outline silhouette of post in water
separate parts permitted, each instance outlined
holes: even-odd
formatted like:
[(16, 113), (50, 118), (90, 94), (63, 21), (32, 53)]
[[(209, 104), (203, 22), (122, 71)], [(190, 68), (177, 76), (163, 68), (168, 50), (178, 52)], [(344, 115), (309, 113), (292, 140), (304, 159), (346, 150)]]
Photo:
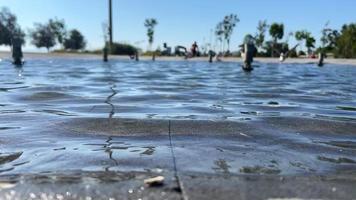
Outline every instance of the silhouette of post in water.
[(216, 54), (214, 51), (210, 50), (209, 51), (208, 55), (209, 53), (209, 63), (212, 63), (213, 62), (213, 58), (217, 55)]
[(108, 62), (108, 49), (106, 43), (105, 46), (103, 49), (103, 60), (104, 62)]
[(113, 38), (113, 31), (112, 16), (112, 0), (109, 0), (109, 47), (110, 51), (112, 50)]
[[(109, 0), (109, 6), (108, 4), (109, 12), (109, 25), (103, 25), (104, 35), (105, 47), (104, 45), (103, 52), (103, 61), (106, 62), (108, 61), (108, 54), (112, 52), (113, 40), (113, 35), (112, 18), (112, 0)], [(107, 37), (109, 36), (109, 41), (107, 41)]]
[(15, 37), (12, 42), (12, 52), (13, 64), (16, 65), (23, 65), (23, 56), (22, 47), (22, 43), (21, 39)]
[(139, 61), (139, 53), (137, 49), (136, 48), (135, 56), (135, 60), (138, 61)]
[(252, 71), (253, 69), (252, 64), (255, 51), (255, 47), (253, 43), (245, 43), (244, 46), (244, 54), (243, 59), (244, 63), (242, 68), (244, 69), (242, 70), (248, 71)]
[(324, 61), (325, 55), (323, 52), (320, 52), (319, 55), (319, 59), (318, 66), (321, 67), (324, 65)]

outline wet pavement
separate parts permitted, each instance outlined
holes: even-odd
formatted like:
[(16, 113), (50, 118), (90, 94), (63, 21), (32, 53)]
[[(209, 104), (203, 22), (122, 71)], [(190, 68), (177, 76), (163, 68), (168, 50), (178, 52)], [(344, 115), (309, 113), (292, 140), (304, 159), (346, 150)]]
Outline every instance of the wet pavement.
[[(216, 121), (206, 120), (144, 120), (117, 118), (84, 118), (58, 121), (42, 126), (42, 133), (36, 133), (40, 139), (26, 138), (20, 134), (11, 147), (13, 154), (1, 154), (2, 174), (0, 178), (1, 198), (20, 199), (43, 196), (42, 199), (83, 199), (87, 198), (98, 199), (237, 199), (299, 198), (320, 199), (351, 199), (355, 197), (356, 175), (356, 151), (354, 137), (355, 123), (348, 122), (298, 118), (280, 118), (276, 117), (250, 122)], [(143, 183), (145, 179), (160, 175), (165, 177), (164, 186), (150, 187)], [(50, 131), (62, 138), (58, 142), (45, 137)], [(338, 141), (331, 141), (336, 133), (338, 137)], [(14, 149), (34, 149), (23, 152)], [(26, 147), (27, 142), (31, 145), (35, 144), (36, 147)], [(34, 125), (31, 129), (38, 130)]]

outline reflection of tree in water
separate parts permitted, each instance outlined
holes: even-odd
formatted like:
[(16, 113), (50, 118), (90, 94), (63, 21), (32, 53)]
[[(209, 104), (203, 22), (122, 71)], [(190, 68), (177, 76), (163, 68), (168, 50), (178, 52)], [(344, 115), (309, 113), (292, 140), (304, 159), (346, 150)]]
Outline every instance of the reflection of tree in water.
[(18, 65), (19, 66), (15, 66), (15, 69), (17, 73), (18, 77), (22, 77), (24, 71), (22, 66)]
[[(115, 106), (111, 101), (113, 97), (117, 94), (117, 91), (114, 89), (116, 88), (115, 79), (113, 76), (112, 67), (111, 63), (105, 63), (104, 68), (105, 66), (105, 70), (109, 86), (110, 86), (111, 94), (106, 98), (105, 103), (109, 105), (111, 109), (110, 108), (109, 117), (109, 124), (115, 113)], [(114, 158), (113, 154), (112, 139), (113, 141), (112, 137), (109, 137), (106, 141), (107, 144), (105, 146), (105, 153), (107, 153), (109, 157), (109, 158), (112, 162), (113, 160), (114, 166), (110, 165), (108, 165), (105, 169), (105, 171), (109, 171), (111, 167), (119, 166), (118, 165), (118, 161)]]
[(142, 155), (153, 155), (153, 154), (155, 151), (155, 147), (151, 146), (149, 147), (143, 147), (147, 149), (145, 151), (140, 154)]
[(113, 76), (112, 67), (113, 66), (109, 63), (103, 67), (107, 68), (106, 69), (107, 78), (109, 81), (110, 89), (112, 93), (106, 98), (105, 103), (109, 105), (111, 109), (109, 113), (109, 119), (112, 119), (115, 114), (115, 106), (111, 101), (113, 97), (117, 94), (117, 93), (116, 89), (115, 91), (116, 85), (114, 81), (115, 80)]
[(221, 159), (214, 161), (214, 163), (216, 167), (211, 168), (218, 173), (219, 172), (221, 172), (225, 174), (230, 174), (229, 168), (231, 168), (231, 166), (227, 164), (227, 163), (224, 159)]
[[(118, 161), (113, 157), (112, 144), (114, 144), (110, 141), (112, 141), (112, 137), (109, 137), (106, 141), (107, 144), (104, 146), (105, 150), (105, 152), (109, 155), (109, 159), (113, 161), (114, 165), (114, 166), (118, 166)], [(105, 167), (105, 171), (109, 171), (110, 167), (112, 167), (111, 165), (107, 165), (109, 166)]]
[(111, 87), (110, 88), (112, 92), (112, 94), (107, 97), (105, 103), (109, 105), (111, 108), (110, 112), (109, 113), (109, 119), (112, 119), (113, 115), (114, 117), (115, 112), (115, 108), (114, 104), (111, 103), (111, 99), (117, 94), (116, 90), (113, 88), (117, 87), (114, 85)]

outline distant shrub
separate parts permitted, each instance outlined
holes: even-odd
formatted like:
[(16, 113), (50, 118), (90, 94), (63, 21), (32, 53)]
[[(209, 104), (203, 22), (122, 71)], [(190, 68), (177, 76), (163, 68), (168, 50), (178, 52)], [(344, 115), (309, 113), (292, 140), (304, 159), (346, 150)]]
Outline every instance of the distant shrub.
[(80, 50), (85, 48), (86, 44), (86, 43), (85, 39), (81, 32), (75, 29), (73, 29), (68, 33), (69, 37), (64, 39), (64, 43), (63, 44), (65, 49), (68, 50)]
[(111, 54), (116, 55), (134, 55), (136, 53), (137, 49), (133, 46), (128, 44), (114, 43), (113, 43), (111, 51)]
[(298, 54), (298, 56), (305, 56), (307, 54), (303, 51), (299, 51)]
[(290, 50), (289, 55), (289, 57), (293, 58), (297, 58), (298, 56), (297, 52), (294, 48), (293, 50)]
[(341, 32), (340, 36), (337, 38), (336, 43), (335, 53), (335, 57), (350, 58), (356, 58), (356, 23), (351, 23), (353, 24), (345, 25), (343, 26)]
[(143, 56), (153, 56), (154, 53), (156, 56), (161, 56), (161, 51), (159, 50), (155, 50), (157, 51), (147, 51), (143, 53)]

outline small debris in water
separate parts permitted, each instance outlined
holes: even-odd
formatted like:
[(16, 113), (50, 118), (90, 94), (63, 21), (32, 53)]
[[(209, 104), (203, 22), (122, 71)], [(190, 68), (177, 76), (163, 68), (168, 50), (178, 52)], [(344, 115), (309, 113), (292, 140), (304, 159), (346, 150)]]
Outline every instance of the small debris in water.
[(248, 135), (241, 132), (239, 134), (242, 136), (250, 138), (252, 137)]
[(163, 171), (163, 169), (157, 168), (156, 167), (153, 171), (157, 173), (162, 173)]
[(29, 197), (30, 195), (30, 198), (35, 199), (36, 197), (37, 196), (33, 193), (30, 193)]
[(2, 182), (0, 182), (0, 190), (5, 189), (9, 189), (14, 187), (17, 185), (14, 184)]
[(23, 152), (18, 152), (14, 153), (0, 153), (0, 165), (3, 164), (11, 162), (17, 159), (21, 156)]
[(267, 103), (270, 105), (279, 105), (279, 103), (274, 101), (271, 101)]
[(65, 150), (67, 149), (64, 147), (63, 148), (59, 148), (53, 149), (54, 151)]
[(157, 177), (146, 179), (145, 178), (144, 183), (150, 186), (159, 186), (163, 185), (164, 179), (166, 179), (162, 176), (157, 176)]

